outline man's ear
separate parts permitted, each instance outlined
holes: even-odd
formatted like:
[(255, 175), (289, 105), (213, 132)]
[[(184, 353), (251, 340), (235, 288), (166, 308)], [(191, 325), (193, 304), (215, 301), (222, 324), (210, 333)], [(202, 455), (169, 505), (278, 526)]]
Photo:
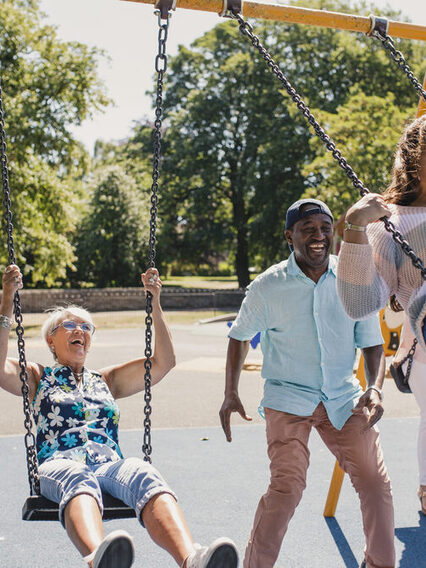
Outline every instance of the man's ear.
[(284, 234), (287, 241), (289, 245), (292, 245), (292, 232), (289, 228), (288, 230), (285, 230)]

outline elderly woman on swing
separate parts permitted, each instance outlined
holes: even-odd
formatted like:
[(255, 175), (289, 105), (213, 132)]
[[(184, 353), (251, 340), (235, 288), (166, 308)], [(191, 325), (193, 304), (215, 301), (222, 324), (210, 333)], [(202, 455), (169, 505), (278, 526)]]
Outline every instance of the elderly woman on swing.
[[(90, 568), (128, 568), (133, 564), (134, 550), (132, 539), (126, 531), (114, 531), (104, 538), (102, 520), (102, 491), (109, 493), (135, 509), (136, 515), (155, 543), (165, 549), (182, 568), (235, 568), (238, 563), (237, 551), (232, 541), (224, 538), (217, 539), (207, 548), (194, 543), (174, 493), (152, 465), (138, 458), (123, 458), (118, 441), (119, 411), (116, 400), (144, 390), (145, 359), (141, 358), (95, 371), (86, 368), (85, 363), (95, 328), (90, 313), (76, 306), (55, 309), (43, 325), (42, 333), (55, 359), (53, 367), (29, 361), (27, 367), (30, 398), (37, 430), (36, 438), (41, 494), (59, 504), (60, 519), (74, 545)], [(10, 264), (3, 275), (3, 290), (0, 308), (0, 386), (14, 395), (21, 396), (18, 360), (7, 357), (8, 333), (12, 323), (13, 300), (16, 290), (22, 288), (22, 275), (18, 266)], [(175, 364), (173, 344), (160, 304), (161, 281), (156, 269), (150, 268), (141, 277), (144, 288), (152, 294), (152, 315), (155, 332), (155, 344), (151, 373), (153, 385), (161, 381)]]

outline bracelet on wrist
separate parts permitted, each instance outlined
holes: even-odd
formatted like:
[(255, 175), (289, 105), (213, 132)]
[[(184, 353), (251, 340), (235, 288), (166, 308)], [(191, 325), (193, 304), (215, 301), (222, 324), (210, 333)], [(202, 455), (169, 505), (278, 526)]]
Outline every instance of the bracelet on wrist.
[(344, 224), (344, 230), (353, 230), (359, 232), (366, 232), (367, 226), (358, 225), (345, 221)]
[(384, 397), (382, 389), (378, 387), (375, 385), (371, 385), (366, 388), (366, 392), (369, 390), (373, 390), (377, 392), (379, 395), (380, 400), (383, 401)]
[(2, 327), (10, 330), (12, 326), (12, 319), (7, 316), (0, 314), (0, 327)]

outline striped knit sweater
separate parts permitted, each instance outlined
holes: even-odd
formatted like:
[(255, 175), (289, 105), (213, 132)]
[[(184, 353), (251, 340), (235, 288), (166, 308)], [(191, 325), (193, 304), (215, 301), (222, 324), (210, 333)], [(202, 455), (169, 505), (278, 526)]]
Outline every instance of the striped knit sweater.
[[(421, 324), (426, 314), (426, 284), (423, 280), (419, 269), (414, 267), (411, 260), (393, 239), (390, 233), (386, 231), (382, 222), (369, 224), (367, 231), (369, 241), (367, 245), (343, 242), (339, 256), (337, 278), (337, 287), (339, 295), (347, 313), (354, 319), (362, 319), (384, 307), (390, 295), (395, 294), (410, 320), (411, 328), (405, 330), (406, 339), (403, 343), (409, 348), (414, 337), (413, 330), (425, 350), (418, 356), (426, 361), (426, 346), (421, 330)], [(426, 263), (426, 208), (389, 204), (392, 214), (390, 219), (408, 242), (418, 256)]]

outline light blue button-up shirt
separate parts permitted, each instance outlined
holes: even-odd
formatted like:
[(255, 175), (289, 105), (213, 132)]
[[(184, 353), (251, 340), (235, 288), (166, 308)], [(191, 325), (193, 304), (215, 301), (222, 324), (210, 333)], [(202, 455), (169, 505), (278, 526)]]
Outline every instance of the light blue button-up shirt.
[(359, 321), (352, 320), (346, 314), (336, 292), (336, 277), (337, 257), (330, 256), (328, 269), (316, 283), (301, 271), (292, 252), (289, 259), (273, 266), (257, 277), (249, 286), (237, 317), (230, 330), (229, 336), (240, 341), (250, 340), (257, 332), (261, 331), (261, 346), (263, 354), (262, 376), (265, 380), (262, 406), (302, 416), (310, 416), (321, 401), (324, 405), (331, 423), (339, 430), (343, 427), (362, 392), (359, 382), (353, 374), (357, 348), (363, 348), (383, 344), (378, 315)]

